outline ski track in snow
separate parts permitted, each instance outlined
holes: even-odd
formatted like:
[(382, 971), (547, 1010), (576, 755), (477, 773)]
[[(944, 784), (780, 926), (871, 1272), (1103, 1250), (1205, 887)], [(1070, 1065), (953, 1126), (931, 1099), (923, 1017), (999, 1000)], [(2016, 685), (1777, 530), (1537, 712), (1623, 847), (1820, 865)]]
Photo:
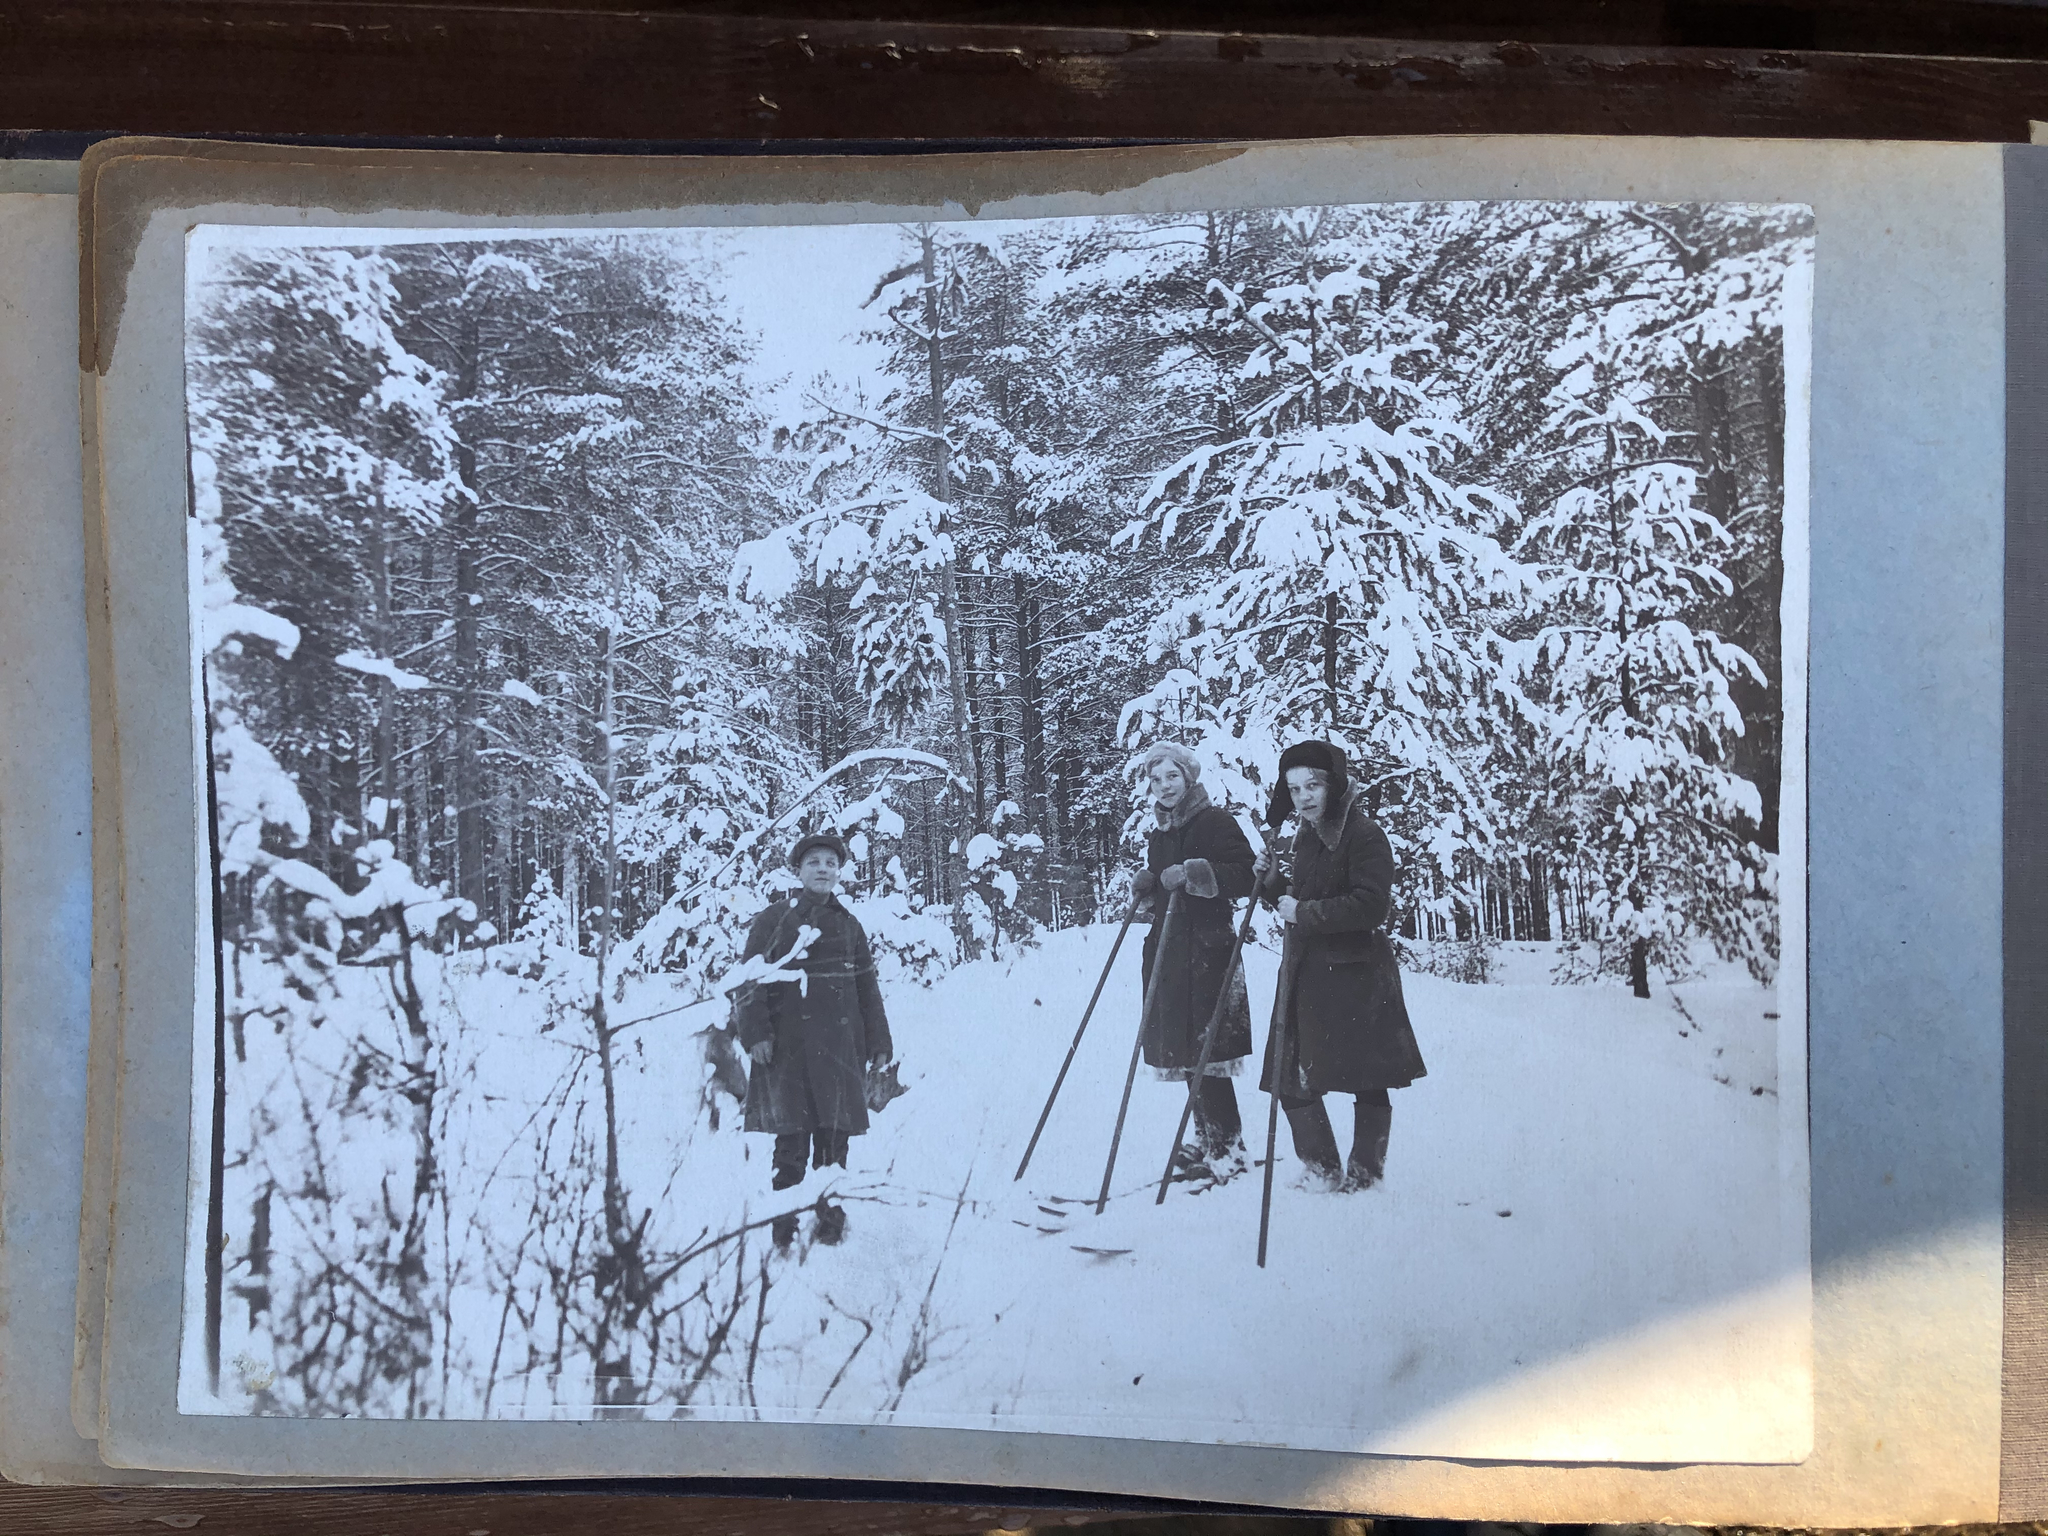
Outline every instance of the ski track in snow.
[[(1010, 1427), (1343, 1448), (1501, 1376), (1776, 1277), (1779, 1185), (1774, 994), (1724, 972), (1638, 1001), (1620, 987), (1549, 985), (1550, 945), (1504, 945), (1496, 984), (1470, 987), (1415, 974), (1404, 981), (1430, 1075), (1396, 1094), (1388, 1179), (1378, 1190), (1347, 1195), (1303, 1188), (1281, 1123), (1268, 1269), (1255, 1267), (1260, 1170), (1199, 1193), (1173, 1185), (1162, 1208), (1152, 1200), (1185, 1091), (1139, 1067), (1107, 1212), (1093, 1212), (1138, 1012), (1136, 949), (1120, 957), (1028, 1172), (1011, 1178), (1114, 932), (1100, 927), (1049, 934), (1040, 948), (954, 970), (928, 990), (899, 984), (886, 997), (908, 1091), (853, 1142), (849, 1168), (816, 1171), (787, 1195), (768, 1192), (769, 1137), (745, 1134), (729, 1100), (714, 1133), (697, 1105), (705, 1070), (692, 1030), (718, 1015), (699, 1009), (640, 1029), (621, 1062), (622, 1169), (635, 1213), (652, 1204), (651, 1244), (667, 1251), (833, 1193), (849, 1212), (842, 1246), (816, 1244), (807, 1213), (796, 1246), (767, 1260), (770, 1290), (750, 1398), (736, 1368), (721, 1370), (691, 1397), (690, 1414)], [(540, 1044), (482, 1053), (480, 1088), (505, 1098), (497, 1113), (507, 1137), (562, 1063)], [(533, 1382), (499, 1393), (494, 1413), (577, 1416), (591, 1412), (572, 1389)], [(1256, 1090), (1257, 1052), (1236, 1084), (1252, 1159), (1263, 1155), (1267, 1098)], [(1255, 948), (1246, 960), (1261, 1050), (1278, 956)], [(660, 976), (632, 982), (614, 1016), (653, 1012), (666, 995)], [(467, 1010), (479, 1026), (509, 1038), (527, 1033), (509, 996), (504, 1009)], [(1350, 1099), (1328, 1099), (1341, 1148), (1350, 1146)], [(496, 1300), (481, 1293), (456, 1310), (495, 1324)], [(766, 1232), (754, 1231), (746, 1265), (759, 1268)]]

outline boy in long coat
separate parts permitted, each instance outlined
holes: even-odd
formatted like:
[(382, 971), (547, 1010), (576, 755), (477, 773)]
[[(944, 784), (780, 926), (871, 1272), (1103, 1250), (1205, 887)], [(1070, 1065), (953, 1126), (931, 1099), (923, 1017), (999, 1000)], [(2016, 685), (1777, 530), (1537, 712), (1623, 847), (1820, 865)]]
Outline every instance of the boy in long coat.
[[(744, 1117), (746, 1131), (774, 1134), (771, 1187), (779, 1191), (801, 1183), (807, 1167), (846, 1166), (849, 1139), (868, 1130), (866, 1078), (870, 1065), (879, 1068), (893, 1059), (893, 1046), (868, 936), (833, 893), (848, 852), (842, 840), (829, 833), (801, 838), (788, 858), (802, 885), (794, 896), (771, 904), (751, 925), (742, 958), (782, 959), (792, 953), (805, 927), (818, 931), (794, 966), (808, 980), (766, 980), (741, 988), (736, 1023), (741, 1042), (752, 1060)], [(821, 1230), (831, 1224), (826, 1208), (820, 1205)]]
[[(1253, 893), (1253, 851), (1234, 817), (1212, 803), (1199, 781), (1200, 766), (1189, 751), (1171, 742), (1153, 745), (1144, 761), (1157, 824), (1148, 831), (1147, 866), (1136, 882), (1141, 896), (1151, 902), (1153, 925), (1144, 943), (1143, 965), (1146, 988), (1156, 988), (1143, 1039), (1144, 1059), (1162, 1077), (1185, 1083), (1199, 1060), (1205, 1034), (1221, 994), (1225, 1004), (1211, 1057), (1197, 1092), (1195, 1111), (1196, 1147), (1183, 1149), (1178, 1159), (1189, 1176), (1226, 1176), (1242, 1167), (1241, 1121), (1232, 1079), (1251, 1050), (1250, 1010), (1240, 969), (1229, 968), (1234, 942), (1232, 903)], [(1161, 920), (1176, 891), (1179, 896), (1170, 934)]]
[[(1385, 925), (1390, 912), (1394, 862), (1387, 835), (1369, 816), (1340, 749), (1312, 740), (1290, 747), (1282, 756), (1269, 822), (1278, 826), (1290, 808), (1301, 818), (1293, 846), (1291, 878), (1258, 859), (1262, 899), (1275, 906), (1288, 926), (1261, 1084), (1286, 1110), (1297, 1157), (1319, 1176), (1352, 1189), (1369, 1188), (1383, 1178), (1391, 1121), (1390, 1089), (1407, 1086), (1426, 1071), (1405, 1007), (1398, 965)], [(1336, 1139), (1321, 1096), (1331, 1091), (1355, 1094), (1353, 1146), (1340, 1176)]]

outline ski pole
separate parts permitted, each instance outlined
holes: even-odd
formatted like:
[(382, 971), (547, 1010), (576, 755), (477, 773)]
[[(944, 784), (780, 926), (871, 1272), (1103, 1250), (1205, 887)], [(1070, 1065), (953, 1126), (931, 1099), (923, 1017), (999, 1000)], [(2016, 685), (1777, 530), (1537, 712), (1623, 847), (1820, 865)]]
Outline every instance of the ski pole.
[[(1276, 1006), (1272, 1042), (1273, 1076), (1269, 1102), (1269, 1113), (1257, 1257), (1257, 1267), (1266, 1267), (1281, 1089), (1284, 1073), (1287, 1069), (1286, 1010)], [(1294, 943), (1291, 929), (1283, 935), (1282, 967), (1282, 985), (1286, 985), (1288, 953)]]
[[(1195, 1067), (1189, 1079), (1189, 1091), (1155, 1198), (1155, 1205), (1164, 1203), (1171, 1178), (1175, 1159), (1195, 1108), (1201, 1082), (1211, 1062), (1220, 1025), (1230, 996), (1230, 985), (1237, 971), (1257, 909), (1258, 892), (1256, 880), (1238, 928), (1216, 1001), (1205, 1029)], [(1270, 828), (1266, 835), (1266, 856), (1270, 859), (1278, 829)]]
[[(1278, 1084), (1277, 1080), (1269, 1101), (1269, 1111), (1257, 1256), (1257, 1265), (1262, 1268), (1266, 1266), (1279, 1110)], [(1279, 1024), (1275, 1029), (1284, 1030), (1284, 1024)], [(1276, 1060), (1276, 1077), (1280, 1065)]]
[(1021, 1180), (1035, 1150), (1105, 985), (1115, 960), (1135, 915), (1139, 899), (1134, 892), (1112, 946), (1076, 1031), (1013, 1179)]
[(1153, 971), (1144, 992), (1138, 1031), (1131, 1056), (1096, 1209), (1096, 1215), (1102, 1214), (1105, 1208), (1136, 1071), (1146, 1032), (1157, 995), (1160, 973), (1163, 968), (1156, 959), (1165, 954), (1172, 924), (1180, 909), (1180, 891), (1171, 892), (1161, 924)]

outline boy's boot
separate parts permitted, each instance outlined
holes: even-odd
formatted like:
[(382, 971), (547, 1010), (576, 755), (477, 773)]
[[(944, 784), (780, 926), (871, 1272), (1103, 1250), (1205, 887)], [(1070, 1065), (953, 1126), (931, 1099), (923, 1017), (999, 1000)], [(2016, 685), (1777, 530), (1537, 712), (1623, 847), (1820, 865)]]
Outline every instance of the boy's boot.
[(842, 1206), (831, 1204), (825, 1195), (821, 1194), (814, 1208), (815, 1214), (814, 1238), (821, 1244), (836, 1245), (843, 1239), (846, 1226), (846, 1214)]
[[(771, 1190), (779, 1192), (793, 1188), (801, 1183), (805, 1176), (810, 1139), (805, 1132), (777, 1135), (774, 1146), (771, 1180)], [(771, 1224), (771, 1236), (777, 1249), (787, 1249), (794, 1240), (798, 1227), (798, 1214), (791, 1212), (776, 1215)]]
[(805, 1132), (779, 1134), (775, 1140), (772, 1161), (771, 1190), (778, 1191), (793, 1188), (804, 1179), (810, 1138)]

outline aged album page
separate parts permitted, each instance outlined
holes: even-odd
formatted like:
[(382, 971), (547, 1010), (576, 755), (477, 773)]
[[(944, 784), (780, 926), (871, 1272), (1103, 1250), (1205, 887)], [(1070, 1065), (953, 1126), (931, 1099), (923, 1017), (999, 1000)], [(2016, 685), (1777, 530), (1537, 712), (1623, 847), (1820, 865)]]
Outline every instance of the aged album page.
[[(81, 1146), (95, 1117), (111, 1150), (112, 1073), (103, 1073), (102, 1113), (90, 1118), (87, 1100), (93, 825), (91, 728), (111, 729), (111, 716), (89, 720), (86, 603), (89, 563), (80, 506), (79, 397), (74, 385), (78, 234), (73, 163), (14, 162), (0, 167), (0, 235), (6, 276), (0, 300), (0, 606), (0, 1216), (0, 1477), (30, 1483), (234, 1482), (237, 1478), (108, 1468), (73, 1421), (74, 1315), (84, 1322), (104, 1307), (93, 1264), (73, 1259), (105, 1255), (111, 1157), (85, 1160), (98, 1182), (81, 1188)], [(96, 1432), (99, 1337), (96, 1326), (75, 1344), (93, 1395), (88, 1427)], [(75, 1312), (74, 1287), (91, 1291), (91, 1303)]]
[(97, 1464), (93, 1446), (73, 1430), (68, 1413), (85, 1100), (92, 885), (83, 523), (79, 516), (78, 396), (72, 384), (77, 253), (77, 205), (66, 184), (72, 168), (25, 165), (0, 178), (0, 267), (7, 273), (0, 303), (0, 561), (0, 1212), (0, 1296), (0, 1472), (14, 1480), (90, 1478)]
[[(817, 162), (522, 161), (107, 149), (91, 164), (93, 321), (120, 742), (126, 993), (102, 1450), (115, 1463), (333, 1475), (797, 1474), (1031, 1484), (1309, 1507), (1550, 1519), (1950, 1519), (1995, 1501), (1998, 1322), (1995, 997), (1971, 991), (1996, 943), (1996, 867), (1952, 858), (1996, 791), (1998, 641), (1947, 627), (1998, 589), (1998, 159), (1960, 149), (1470, 140)], [(1939, 855), (1953, 933), (1897, 894)], [(1870, 813), (1924, 778), (1945, 784), (1907, 828)], [(1871, 1079), (1911, 1081), (1914, 1157)], [(1916, 1031), (1930, 988), (1943, 997), (1940, 1053)], [(1808, 994), (1817, 1170), (1809, 1227)]]

